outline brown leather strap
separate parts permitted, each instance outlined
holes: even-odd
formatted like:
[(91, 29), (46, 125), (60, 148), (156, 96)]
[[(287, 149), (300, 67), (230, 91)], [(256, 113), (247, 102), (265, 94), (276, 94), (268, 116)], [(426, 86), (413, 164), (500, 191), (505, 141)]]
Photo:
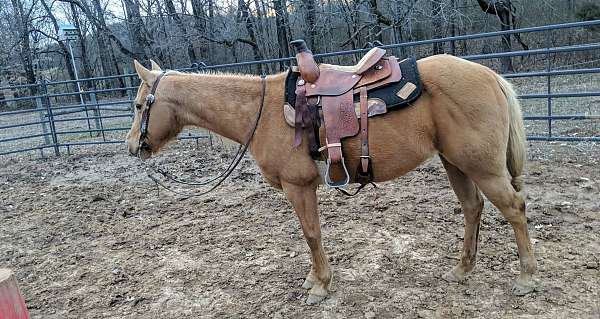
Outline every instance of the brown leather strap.
[(360, 121), (361, 131), (361, 164), (363, 172), (367, 172), (369, 164), (369, 156), (368, 133), (368, 110), (367, 91), (366, 87), (360, 87), (360, 109), (361, 117)]
[(303, 84), (298, 86), (297, 84), (295, 94), (296, 94), (295, 109), (295, 135), (293, 147), (299, 147), (302, 141), (303, 122), (303, 116), (308, 108), (307, 102), (305, 85)]
[(363, 186), (373, 181), (373, 170), (369, 153), (368, 130), (368, 104), (367, 87), (362, 87), (359, 89), (360, 93), (360, 110), (361, 116), (360, 120), (361, 132), (361, 155), (359, 164), (356, 171), (355, 181), (359, 183)]

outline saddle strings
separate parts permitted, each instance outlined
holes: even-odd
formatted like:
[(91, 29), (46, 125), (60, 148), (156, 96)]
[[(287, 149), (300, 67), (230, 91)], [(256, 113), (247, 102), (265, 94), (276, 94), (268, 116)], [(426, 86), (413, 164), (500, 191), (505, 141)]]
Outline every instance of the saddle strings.
[(206, 181), (187, 181), (173, 175), (157, 167), (150, 165), (146, 165), (146, 167), (153, 171), (164, 176), (164, 177), (173, 182), (186, 185), (197, 186), (202, 186), (207, 185), (219, 178), (218, 182), (209, 189), (203, 192), (197, 193), (183, 192), (176, 190), (172, 187), (165, 184), (160, 180), (149, 172), (147, 172), (147, 176), (155, 183), (157, 190), (157, 194), (160, 187), (170, 192), (186, 197), (185, 198), (202, 196), (207, 194), (214, 190), (224, 182), (233, 172), (244, 157), (257, 129), (263, 110), (266, 91), (266, 82), (265, 75), (261, 75), (261, 82), (262, 86), (260, 103), (258, 113), (252, 129), (246, 141), (243, 145), (240, 145), (234, 157), (234, 159), (229, 165), (225, 171), (214, 177)]

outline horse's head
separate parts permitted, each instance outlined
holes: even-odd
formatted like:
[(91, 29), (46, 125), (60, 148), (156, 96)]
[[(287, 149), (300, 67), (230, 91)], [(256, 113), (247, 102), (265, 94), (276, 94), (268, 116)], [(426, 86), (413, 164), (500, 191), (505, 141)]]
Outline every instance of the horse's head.
[(134, 118), (132, 126), (127, 135), (126, 142), (131, 155), (138, 156), (142, 159), (147, 159), (153, 154), (158, 152), (167, 142), (176, 137), (182, 128), (177, 121), (173, 99), (169, 99), (169, 88), (163, 79), (165, 73), (160, 68), (156, 62), (152, 61), (152, 70), (149, 70), (134, 60), (135, 69), (141, 81), (136, 97), (133, 103), (134, 111)]

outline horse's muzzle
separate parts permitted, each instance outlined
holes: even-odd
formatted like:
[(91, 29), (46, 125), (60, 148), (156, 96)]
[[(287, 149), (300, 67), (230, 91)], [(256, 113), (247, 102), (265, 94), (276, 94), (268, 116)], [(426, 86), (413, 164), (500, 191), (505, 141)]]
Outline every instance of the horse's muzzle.
[(135, 155), (136, 156), (143, 160), (150, 158), (152, 154), (152, 149), (150, 145), (147, 142), (143, 141), (140, 146), (139, 146)]

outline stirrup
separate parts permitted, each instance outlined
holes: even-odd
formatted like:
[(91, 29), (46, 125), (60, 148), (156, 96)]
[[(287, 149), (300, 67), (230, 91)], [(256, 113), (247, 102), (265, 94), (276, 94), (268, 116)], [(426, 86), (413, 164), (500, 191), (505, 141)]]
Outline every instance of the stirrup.
[(350, 177), (346, 167), (345, 164), (344, 158), (342, 156), (341, 160), (342, 166), (344, 170), (345, 175), (345, 179), (339, 181), (335, 181), (331, 180), (329, 172), (330, 170), (331, 162), (330, 158), (327, 158), (326, 165), (326, 169), (325, 176), (324, 180), (326, 185), (333, 188), (340, 188), (345, 186), (349, 183), (350, 179)]

